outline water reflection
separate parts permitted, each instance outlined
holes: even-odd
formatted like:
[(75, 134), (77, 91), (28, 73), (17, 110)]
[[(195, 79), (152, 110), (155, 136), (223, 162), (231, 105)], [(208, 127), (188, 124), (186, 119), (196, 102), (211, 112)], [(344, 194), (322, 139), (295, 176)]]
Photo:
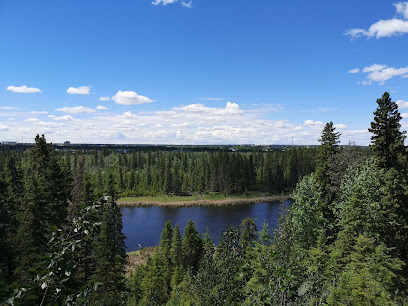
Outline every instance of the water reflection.
[[(278, 218), (280, 211), (280, 202), (267, 202), (256, 204), (247, 204), (227, 206), (165, 207), (133, 207), (129, 208), (125, 207), (121, 208), (123, 219), (123, 231), (127, 238), (126, 243), (128, 251), (139, 250), (139, 244), (144, 247), (157, 245), (160, 239), (160, 235), (163, 227), (166, 220), (169, 220), (173, 225), (178, 224), (182, 233), (188, 221), (192, 219), (197, 227), (198, 231), (204, 234), (208, 228), (213, 240), (217, 243), (221, 236), (222, 231), (230, 225), (238, 226), (245, 217), (250, 217), (255, 218), (258, 229), (262, 229), (262, 224), (265, 220), (271, 229), (277, 226)], [(293, 201), (289, 200), (284, 203), (287, 208)]]

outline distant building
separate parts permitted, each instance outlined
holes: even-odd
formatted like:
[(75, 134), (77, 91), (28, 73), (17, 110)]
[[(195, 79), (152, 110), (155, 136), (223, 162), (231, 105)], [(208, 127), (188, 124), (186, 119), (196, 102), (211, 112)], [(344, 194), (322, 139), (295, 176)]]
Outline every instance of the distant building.
[(64, 144), (64, 146), (70, 146), (70, 141), (65, 141)]

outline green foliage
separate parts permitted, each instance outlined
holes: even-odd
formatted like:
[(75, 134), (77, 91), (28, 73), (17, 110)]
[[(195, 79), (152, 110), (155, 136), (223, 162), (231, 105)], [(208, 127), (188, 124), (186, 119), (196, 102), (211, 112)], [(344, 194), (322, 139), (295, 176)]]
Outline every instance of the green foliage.
[(122, 217), (119, 208), (111, 197), (109, 202), (104, 205), (102, 210), (101, 229), (95, 244), (95, 272), (91, 279), (94, 283), (103, 283), (92, 295), (97, 304), (112, 305), (118, 305), (125, 300), (124, 297), (125, 286), (124, 281), (124, 266), (126, 262), (126, 257), (124, 241), (124, 236), (122, 233)]
[(402, 118), (398, 110), (398, 105), (390, 99), (389, 93), (385, 92), (380, 99), (377, 99), (378, 106), (374, 114), (374, 120), (371, 124), (370, 132), (374, 134), (371, 138), (372, 143), (370, 147), (378, 159), (380, 167), (388, 169), (392, 168), (405, 171), (406, 163), (406, 152), (404, 144), (405, 137), (405, 132), (400, 131), (401, 124), (399, 122)]
[(241, 231), (240, 240), (241, 246), (244, 250), (249, 249), (251, 248), (253, 243), (256, 239), (257, 235), (257, 229), (255, 221), (255, 219), (248, 217), (244, 219), (243, 219), (240, 226), (240, 233)]
[(322, 210), (323, 203), (321, 201), (321, 197), (319, 193), (316, 189), (317, 182), (314, 173), (303, 178), (298, 184), (293, 192), (292, 197), (294, 201), (290, 209), (290, 215), (293, 235), (300, 247), (307, 249), (315, 247), (319, 236), (323, 235), (322, 230), (327, 221), (324, 218)]
[(186, 227), (185, 227), (182, 244), (182, 255), (183, 257), (182, 262), (185, 269), (190, 269), (194, 272), (198, 271), (198, 267), (202, 253), (203, 243), (201, 236), (196, 229), (194, 224), (192, 220), (189, 220)]
[(395, 305), (392, 294), (396, 291), (395, 282), (397, 275), (394, 273), (401, 270), (404, 263), (398, 259), (392, 258), (389, 254), (390, 249), (383, 244), (376, 245), (375, 240), (360, 234), (357, 239), (352, 251), (349, 256), (348, 263), (342, 272), (334, 288), (333, 287), (327, 301), (331, 305), (342, 305), (346, 304), (353, 305)]

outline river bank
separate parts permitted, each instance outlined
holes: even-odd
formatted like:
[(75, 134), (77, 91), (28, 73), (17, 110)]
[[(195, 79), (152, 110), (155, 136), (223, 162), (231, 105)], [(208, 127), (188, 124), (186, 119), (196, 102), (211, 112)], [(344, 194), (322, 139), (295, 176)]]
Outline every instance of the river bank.
[(290, 199), (289, 194), (279, 195), (267, 195), (258, 196), (260, 195), (242, 196), (225, 196), (221, 195), (213, 196), (204, 195), (200, 196), (178, 196), (156, 197), (144, 197), (120, 198), (117, 202), (118, 206), (123, 207), (148, 207), (152, 206), (171, 207), (205, 206), (225, 206), (243, 204), (253, 204), (265, 202), (282, 201)]

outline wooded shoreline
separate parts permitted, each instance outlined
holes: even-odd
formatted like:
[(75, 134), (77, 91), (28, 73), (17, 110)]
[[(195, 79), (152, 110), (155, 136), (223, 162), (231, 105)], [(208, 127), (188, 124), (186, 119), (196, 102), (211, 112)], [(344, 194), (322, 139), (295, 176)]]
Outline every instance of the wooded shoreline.
[(119, 207), (148, 207), (152, 206), (169, 207), (179, 207), (202, 206), (223, 206), (245, 204), (253, 204), (265, 202), (269, 202), (286, 200), (290, 199), (289, 193), (282, 195), (263, 196), (251, 198), (228, 198), (216, 200), (200, 199), (194, 199), (186, 201), (176, 201), (164, 202), (156, 200), (146, 200), (145, 198), (142, 200), (128, 201), (119, 199), (117, 203)]

